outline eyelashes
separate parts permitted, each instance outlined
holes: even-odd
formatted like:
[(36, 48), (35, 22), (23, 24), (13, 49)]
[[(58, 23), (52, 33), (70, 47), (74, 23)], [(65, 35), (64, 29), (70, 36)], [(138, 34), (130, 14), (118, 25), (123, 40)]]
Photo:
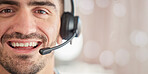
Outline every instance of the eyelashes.
[(43, 10), (38, 10), (33, 13), (41, 14), (45, 15), (49, 13)]
[(1, 14), (11, 13), (15, 12), (11, 9), (4, 9), (0, 11)]
[(33, 11), (33, 15), (39, 18), (47, 18), (53, 14), (47, 9), (45, 8), (38, 8), (38, 7), (32, 10)]
[[(48, 9), (39, 7), (37, 7), (29, 11), (33, 14), (33, 15), (39, 18), (46, 18), (51, 15), (51, 13)], [(3, 18), (11, 17), (15, 15), (16, 15), (19, 10), (15, 9), (17, 8), (9, 7), (4, 7), (6, 8), (1, 8), (0, 11), (0, 17), (5, 17)]]
[(5, 8), (0, 9), (0, 17), (10, 17), (14, 15), (16, 11), (16, 9), (9, 7)]

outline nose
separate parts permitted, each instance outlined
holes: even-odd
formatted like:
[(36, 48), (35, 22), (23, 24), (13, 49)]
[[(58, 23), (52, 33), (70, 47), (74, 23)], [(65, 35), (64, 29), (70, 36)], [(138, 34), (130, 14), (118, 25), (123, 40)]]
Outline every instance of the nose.
[[(32, 16), (30, 11), (26, 9), (27, 10), (24, 9), (22, 10), (20, 10), (15, 17), (14, 23), (13, 26), (13, 30), (14, 32), (18, 32), (24, 34), (25, 35), (36, 32), (36, 26), (35, 21), (33, 17), (33, 14)], [(12, 21), (12, 23), (13, 23), (13, 22)]]

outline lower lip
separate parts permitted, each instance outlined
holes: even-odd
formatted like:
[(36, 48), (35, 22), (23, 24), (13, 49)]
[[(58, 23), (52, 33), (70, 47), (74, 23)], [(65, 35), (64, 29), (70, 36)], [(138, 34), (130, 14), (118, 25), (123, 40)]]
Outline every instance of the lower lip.
[(13, 49), (15, 48), (11, 48), (14, 52), (21, 53), (29, 53), (33, 52), (36, 48), (28, 47), (21, 47), (17, 48)]

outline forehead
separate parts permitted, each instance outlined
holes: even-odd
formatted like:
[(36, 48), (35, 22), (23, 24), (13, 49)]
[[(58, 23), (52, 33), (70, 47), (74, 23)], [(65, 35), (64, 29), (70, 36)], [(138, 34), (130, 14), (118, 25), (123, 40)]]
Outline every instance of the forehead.
[(1, 1), (14, 1), (22, 3), (32, 2), (35, 1), (42, 1), (49, 2), (56, 3), (60, 0), (0, 0)]
[(59, 8), (60, 4), (59, 6), (60, 3), (59, 0), (0, 0), (0, 4), (8, 4), (20, 6), (25, 5), (37, 5), (37, 4), (41, 5), (54, 6), (58, 8)]

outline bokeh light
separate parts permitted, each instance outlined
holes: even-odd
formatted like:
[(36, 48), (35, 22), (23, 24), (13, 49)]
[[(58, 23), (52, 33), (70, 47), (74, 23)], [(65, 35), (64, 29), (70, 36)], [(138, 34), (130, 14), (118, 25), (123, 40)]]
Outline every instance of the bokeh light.
[(98, 57), (100, 51), (100, 47), (98, 42), (91, 40), (89, 40), (89, 42), (88, 40), (84, 46), (84, 51), (83, 52), (85, 57), (90, 58), (88, 59), (93, 59)]
[(96, 0), (96, 2), (97, 6), (101, 8), (105, 8), (108, 7), (111, 2), (110, 0)]
[[(105, 73), (97, 70), (95, 73), (94, 69), (98, 69), (98, 67), (97, 68), (95, 67), (91, 68), (92, 65), (99, 65), (103, 66), (104, 69), (111, 69), (116, 72), (113, 74), (148, 74), (148, 47), (148, 37), (147, 20), (148, 0), (97, 0), (74, 0), (75, 2), (76, 15), (78, 14), (83, 22), (83, 32), (85, 36), (84, 46), (81, 54), (79, 59), (77, 59), (65, 63), (65, 61), (61, 63), (65, 66), (60, 68), (65, 72), (69, 72), (67, 74), (103, 74)], [(78, 56), (70, 57), (75, 51), (71, 50), (71, 48), (67, 48), (67, 50), (62, 54), (57, 54), (61, 57), (65, 59), (74, 58)], [(83, 65), (82, 61), (88, 63)], [(109, 72), (104, 74), (112, 74)], [(68, 53), (70, 54), (66, 55), (64, 55)], [(77, 48), (76, 46), (73, 48)], [(60, 50), (64, 50), (66, 49), (62, 49)], [(71, 6), (66, 6), (69, 7)], [(73, 63), (76, 62), (78, 63)]]
[(116, 16), (121, 17), (125, 16), (126, 12), (126, 9), (124, 5), (120, 3), (115, 3), (113, 7), (113, 11), (115, 15)]
[(82, 62), (73, 62), (71, 64), (63, 65), (62, 65), (58, 67), (57, 68), (60, 73), (61, 74), (115, 74), (113, 70), (107, 70), (103, 68), (103, 67), (98, 64), (90, 64)]
[(139, 62), (143, 63), (147, 61), (148, 59), (148, 50), (146, 48), (142, 48), (136, 51), (136, 57)]
[(71, 61), (76, 58), (77, 58), (77, 55), (78, 57), (81, 52), (83, 43), (83, 37), (81, 33), (80, 37), (76, 38), (73, 39), (72, 44), (71, 46), (70, 43), (59, 49), (55, 51), (55, 55), (56, 59), (60, 60), (61, 61)]
[(101, 66), (102, 65), (106, 67), (111, 66), (114, 62), (114, 56), (112, 52), (108, 50), (104, 51), (101, 53), (99, 60), (100, 59)]
[(87, 15), (91, 14), (92, 12), (93, 14), (94, 8), (94, 1), (92, 0), (80, 0), (79, 3), (79, 11), (84, 14)]
[(120, 49), (116, 52), (115, 56), (115, 60), (116, 64), (120, 65), (121, 66), (125, 66), (129, 63), (130, 57), (130, 55), (128, 51), (124, 49)]
[(147, 45), (148, 41), (148, 36), (146, 32), (135, 30), (137, 31), (133, 31), (130, 37), (130, 39), (133, 45), (139, 46), (142, 47), (146, 45)]

